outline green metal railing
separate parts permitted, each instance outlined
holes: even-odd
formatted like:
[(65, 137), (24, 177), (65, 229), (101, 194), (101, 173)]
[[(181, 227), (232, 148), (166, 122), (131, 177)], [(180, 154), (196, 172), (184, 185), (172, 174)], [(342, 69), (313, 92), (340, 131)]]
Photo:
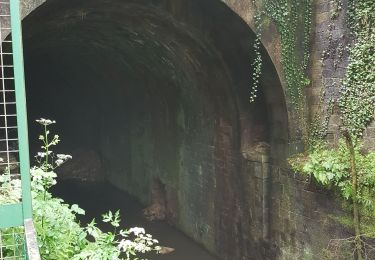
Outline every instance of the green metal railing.
[[(36, 244), (35, 234), (32, 222), (32, 212), (30, 182), (30, 170), (28, 141), (26, 104), (23, 59), (22, 37), (20, 7), (20, 0), (0, 0), (0, 37), (1, 41), (0, 50), (0, 140), (0, 175), (3, 181), (0, 185), (0, 194), (5, 192), (12, 193), (17, 199), (8, 203), (2, 203), (0, 206), (0, 259), (39, 259), (38, 248)], [(18, 185), (9, 185), (10, 182)], [(14, 190), (9, 191), (10, 187)]]

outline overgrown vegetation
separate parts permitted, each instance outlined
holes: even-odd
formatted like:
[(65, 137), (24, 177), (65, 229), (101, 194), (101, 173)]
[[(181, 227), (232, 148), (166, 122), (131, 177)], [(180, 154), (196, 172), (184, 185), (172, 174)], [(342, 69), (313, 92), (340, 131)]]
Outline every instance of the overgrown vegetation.
[[(342, 86), (341, 95), (338, 101), (342, 123), (341, 134), (342, 138), (338, 147), (330, 147), (325, 143), (323, 135), (314, 140), (310, 140), (311, 144), (306, 153), (293, 156), (289, 161), (295, 171), (312, 176), (320, 185), (334, 190), (347, 201), (352, 214), (351, 218), (336, 218), (343, 224), (354, 229), (354, 237), (334, 240), (334, 255), (332, 250), (328, 251), (331, 258), (340, 259), (347, 253), (351, 246), (355, 247), (354, 254), (349, 254), (356, 259), (373, 259), (369, 252), (374, 253), (374, 245), (368, 241), (375, 236), (375, 153), (371, 152), (365, 152), (361, 147), (362, 133), (374, 118), (375, 102), (375, 16), (375, 2), (371, 0), (349, 0), (348, 24), (353, 34), (353, 43), (350, 49), (349, 63)], [(347, 246), (345, 253), (341, 251)]]
[(369, 123), (373, 120), (375, 107), (375, 67), (374, 63), (375, 59), (375, 2), (371, 0), (353, 0), (348, 2), (350, 2), (348, 14), (348, 24), (352, 31), (355, 39), (353, 45), (350, 49), (350, 56), (349, 63), (343, 85), (342, 92), (339, 102), (340, 109), (344, 126), (348, 129), (353, 137), (361, 136), (363, 131)]
[[(375, 252), (371, 241), (375, 236), (375, 221), (374, 217), (375, 203), (375, 152), (364, 154), (361, 149), (361, 145), (357, 143), (353, 146), (347, 143), (348, 140), (341, 139), (338, 148), (329, 148), (326, 143), (322, 143), (306, 154), (299, 154), (289, 159), (294, 171), (313, 177), (318, 184), (335, 191), (347, 202), (343, 206), (353, 213), (351, 217), (343, 216), (331, 216), (332, 219), (337, 221), (348, 228), (354, 228), (356, 236), (342, 239), (332, 239), (328, 247), (329, 250), (324, 251), (325, 256), (329, 256), (328, 259), (347, 259), (348, 254), (354, 257), (352, 247), (356, 248), (356, 254), (359, 259), (365, 258), (370, 260)], [(352, 158), (355, 158), (354, 165)]]
[(254, 47), (256, 57), (253, 62), (252, 66), (253, 70), (252, 79), (252, 84), (250, 95), (250, 101), (253, 102), (257, 95), (262, 66), (262, 59), (260, 49), (263, 26), (262, 21), (271, 19), (275, 24), (281, 39), (281, 62), (283, 66), (284, 75), (287, 86), (287, 94), (290, 99), (298, 119), (304, 119), (304, 114), (305, 98), (304, 89), (310, 82), (306, 74), (306, 69), (308, 64), (310, 53), (309, 55), (312, 10), (312, 0), (283, 0), (275, 1), (271, 0), (257, 1), (253, 0), (253, 5), (257, 10), (254, 19), (256, 27), (256, 39), (253, 47)]
[[(69, 259), (77, 260), (81, 259), (106, 260), (120, 259), (133, 260), (139, 259), (139, 255), (147, 252), (154, 251), (158, 252), (161, 248), (157, 245), (158, 241), (148, 234), (146, 234), (144, 228), (119, 229), (121, 219), (118, 210), (116, 213), (108, 212), (102, 216), (102, 221), (110, 224), (113, 228), (113, 232), (104, 232), (100, 230), (94, 220), (86, 227), (82, 227), (78, 221), (77, 216), (86, 212), (77, 205), (68, 205), (61, 199), (54, 197), (49, 190), (56, 182), (57, 174), (53, 171), (72, 157), (70, 155), (58, 154), (54, 154), (52, 149), (60, 142), (58, 135), (51, 135), (48, 126), (56, 122), (46, 119), (41, 119), (36, 121), (43, 126), (43, 134), (38, 137), (42, 144), (42, 152), (37, 153), (36, 158), (38, 165), (31, 169), (32, 183), (31, 181), (33, 204), (33, 218), (38, 238), (38, 243), (42, 259), (54, 260)], [(1, 190), (0, 197), (0, 203), (5, 204), (14, 203), (19, 201), (21, 197), (21, 186), (19, 180), (12, 180), (9, 172), (5, 172), (0, 179)], [(14, 233), (17, 228), (10, 228), (2, 232), (4, 237), (8, 234)], [(13, 252), (8, 251), (11, 257)]]
[(351, 243), (355, 245), (358, 259), (363, 259), (367, 254), (372, 245), (366, 242), (369, 239), (375, 237), (375, 220), (374, 216), (375, 204), (375, 152), (364, 153), (359, 142), (354, 142), (347, 136), (340, 140), (338, 147), (329, 147), (328, 144), (323, 142), (317, 145), (307, 153), (292, 156), (289, 160), (292, 167), (296, 172), (301, 173), (313, 178), (319, 184), (328, 189), (334, 190), (342, 198), (346, 201), (345, 207), (352, 212), (352, 217), (331, 217), (349, 228), (353, 228), (355, 232), (355, 236), (350, 239), (340, 240), (335, 240), (335, 242), (341, 241), (349, 244)]
[[(293, 169), (300, 173), (311, 176), (321, 185), (329, 189), (334, 189), (344, 199), (350, 202), (355, 194), (352, 184), (351, 167), (350, 154), (350, 150), (344, 139), (341, 139), (337, 148), (330, 148), (324, 143), (316, 146), (314, 150), (310, 151), (307, 156), (299, 154), (291, 157), (290, 162)], [(356, 193), (357, 201), (360, 207), (361, 215), (371, 220), (375, 206), (375, 153), (373, 152), (364, 155), (361, 150), (361, 146), (358, 144), (354, 146), (354, 151), (356, 159), (356, 169), (358, 176), (358, 188)]]

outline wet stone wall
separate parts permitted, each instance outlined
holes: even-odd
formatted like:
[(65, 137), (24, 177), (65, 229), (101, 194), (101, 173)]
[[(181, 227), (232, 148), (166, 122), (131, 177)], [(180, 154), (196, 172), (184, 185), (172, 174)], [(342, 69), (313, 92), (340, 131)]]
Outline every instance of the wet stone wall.
[[(34, 137), (38, 130), (32, 121), (40, 116), (54, 118), (58, 122), (57, 129), (63, 140), (61, 152), (73, 154), (74, 160), (60, 171), (63, 177), (91, 181), (108, 181), (135, 196), (144, 204), (149, 218), (164, 219), (221, 258), (230, 260), (259, 259), (321, 259), (321, 253), (331, 238), (346, 237), (348, 232), (335, 223), (330, 216), (344, 214), (332, 194), (317, 188), (314, 184), (289, 170), (286, 162), (289, 152), (297, 149), (292, 142), (294, 129), (299, 127), (288, 116), (291, 106), (286, 100), (280, 56), (280, 39), (273, 23), (267, 23), (261, 50), (264, 62), (264, 69), (259, 96), (255, 104), (247, 102), (251, 81), (249, 69), (255, 56), (251, 49), (254, 41), (253, 10), (248, 0), (167, 1), (78, 0), (74, 1), (48, 0), (44, 1), (23, 1), (25, 18), (23, 22), (30, 132)], [(347, 53), (326, 56), (323, 67), (320, 63), (323, 51), (340, 44), (345, 46), (349, 41), (342, 16), (333, 21), (329, 19), (330, 1), (318, 0), (314, 2), (314, 27), (311, 64), (310, 68), (312, 83), (307, 90), (310, 111), (316, 111), (321, 104), (321, 87), (327, 88), (322, 105), (338, 95), (337, 83), (343, 76), (347, 61)], [(339, 120), (335, 114), (330, 121), (330, 136), (335, 139)], [(375, 136), (371, 127), (365, 132), (370, 144)]]

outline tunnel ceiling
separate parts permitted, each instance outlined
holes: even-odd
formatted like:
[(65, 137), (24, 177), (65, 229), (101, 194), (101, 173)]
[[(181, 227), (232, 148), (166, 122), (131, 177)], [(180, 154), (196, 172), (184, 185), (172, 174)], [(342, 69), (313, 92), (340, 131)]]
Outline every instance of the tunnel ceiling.
[[(95, 0), (85, 1), (49, 0), (23, 20), (25, 64), (31, 139), (35, 139), (37, 129), (32, 120), (39, 117), (50, 117), (58, 122), (57, 128), (63, 139), (62, 152), (71, 152), (76, 160), (66, 175), (71, 177), (75, 175), (83, 179), (98, 178), (105, 179), (136, 196), (145, 204), (152, 203), (153, 187), (154, 182), (164, 184), (167, 219), (197, 241), (203, 243), (213, 253), (236, 251), (238, 255), (243, 253), (234, 238), (239, 230), (229, 230), (236, 213), (235, 203), (243, 204), (241, 192), (242, 155), (262, 142), (270, 145), (275, 157), (281, 157), (287, 137), (287, 117), (282, 90), (275, 68), (263, 48), (264, 68), (259, 97), (255, 103), (249, 104), (248, 97), (251, 80), (252, 45), (254, 40), (254, 34), (238, 16), (218, 0), (195, 1), (143, 1)], [(177, 7), (185, 12), (174, 12)], [(205, 225), (213, 227), (208, 230)]]
[[(194, 104), (193, 109), (226, 115), (231, 119), (239, 116), (240, 110), (265, 111), (264, 98), (261, 93), (257, 103), (249, 106), (247, 98), (250, 81), (249, 68), (252, 52), (248, 50), (254, 38), (252, 31), (233, 13), (222, 4), (215, 0), (202, 3), (198, 1), (191, 1), (185, 15), (179, 15), (186, 18), (176, 17), (165, 11), (165, 7), (173, 9), (174, 5), (181, 5), (180, 0), (170, 3), (154, 1), (49, 1), (30, 15), (24, 21), (24, 30), (26, 67), (30, 72), (30, 87), (36, 92), (46, 93), (38, 79), (50, 85), (55, 85), (54, 91), (60, 87), (62, 93), (74, 90), (78, 99), (77, 93), (95, 92), (102, 97), (113, 92), (131, 100), (143, 100), (148, 97), (147, 103), (155, 101), (157, 95), (163, 101), (188, 105)], [(268, 103), (283, 103), (271, 100), (275, 92), (281, 96), (278, 80), (271, 62), (263, 49), (266, 67), (264, 81), (270, 93)], [(266, 113), (262, 113), (258, 121), (269, 121)], [(39, 94), (33, 94), (30, 99), (30, 103), (38, 99)], [(36, 114), (46, 114), (46, 110)], [(50, 100), (55, 106), (59, 103)], [(101, 102), (97, 100), (96, 105), (100, 106)], [(54, 82), (53, 77), (60, 80)], [(136, 97), (137, 93), (143, 97)]]
[[(95, 92), (101, 97), (113, 94), (118, 98), (121, 94), (123, 99), (146, 101), (151, 108), (154, 102), (185, 102), (181, 98), (192, 104), (206, 103), (202, 110), (211, 109), (210, 113), (215, 113), (224, 108), (233, 111), (233, 100), (228, 99), (233, 89), (225, 87), (232, 85), (227, 69), (215, 49), (203, 42), (202, 35), (192, 33), (184, 26), (179, 24), (164, 12), (150, 4), (111, 2), (97, 1), (96, 5), (92, 0), (89, 5), (75, 3), (57, 2), (40, 8), (24, 22), (26, 68), (30, 70), (30, 88), (37, 92), (47, 80), (55, 93), (57, 89), (60, 96), (64, 93), (78, 97), (83, 104), (86, 98)], [(217, 106), (209, 108), (210, 100), (216, 100)], [(39, 93), (31, 96), (30, 101), (39, 96)], [(96, 106), (101, 105), (100, 101), (96, 100)], [(36, 78), (44, 83), (37, 82)], [(57, 105), (52, 98), (51, 102)]]

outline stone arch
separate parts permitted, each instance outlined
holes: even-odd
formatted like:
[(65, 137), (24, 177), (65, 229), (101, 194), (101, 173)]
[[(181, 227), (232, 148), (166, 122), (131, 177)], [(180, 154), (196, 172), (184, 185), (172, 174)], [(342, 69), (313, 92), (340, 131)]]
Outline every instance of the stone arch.
[[(264, 206), (257, 192), (257, 174), (263, 174), (262, 156), (269, 147), (273, 163), (282, 164), (285, 160), (288, 137), (288, 123), (287, 108), (278, 71), (277, 55), (268, 50), (278, 42), (265, 43), (262, 49), (265, 71), (261, 80), (261, 94), (255, 103), (248, 104), (248, 91), (251, 80), (251, 49), (254, 34), (246, 20), (235, 2), (224, 4), (217, 0), (193, 1), (110, 0), (74, 1), (49, 0), (24, 18), (24, 43), (30, 117), (49, 116), (58, 121), (67, 149), (82, 149), (96, 155), (105, 174), (104, 178), (136, 196), (146, 204), (150, 201), (150, 187), (156, 178), (165, 189), (168, 220), (211, 251), (227, 259), (254, 259), (263, 257), (259, 249), (264, 247), (264, 234), (256, 229), (258, 224), (268, 225)], [(28, 6), (30, 11), (41, 2), (31, 1)], [(90, 179), (98, 176), (82, 176)]]

